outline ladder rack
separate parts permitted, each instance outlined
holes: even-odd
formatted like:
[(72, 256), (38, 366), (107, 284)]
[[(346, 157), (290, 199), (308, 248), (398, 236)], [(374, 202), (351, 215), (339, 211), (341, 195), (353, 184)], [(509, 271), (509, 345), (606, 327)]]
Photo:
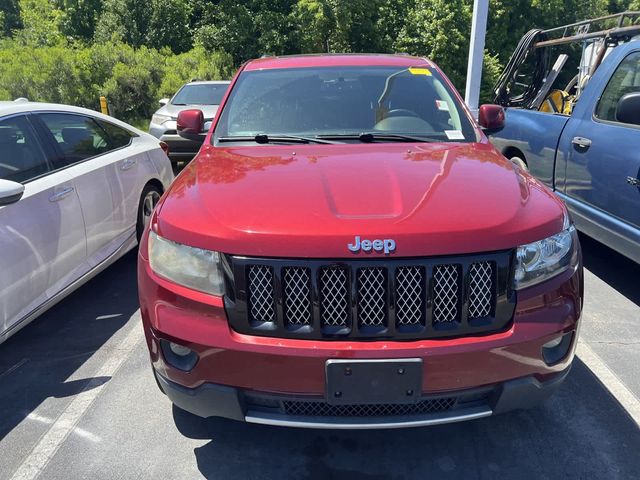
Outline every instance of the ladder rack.
[[(548, 37), (560, 34), (560, 37), (548, 39), (535, 43), (532, 47), (537, 48), (580, 42), (587, 40), (600, 38), (620, 40), (624, 40), (640, 33), (640, 11), (628, 11), (620, 13), (609, 15), (593, 19), (578, 22), (542, 31), (541, 34)], [(590, 31), (594, 28), (599, 26), (599, 29), (595, 31)]]

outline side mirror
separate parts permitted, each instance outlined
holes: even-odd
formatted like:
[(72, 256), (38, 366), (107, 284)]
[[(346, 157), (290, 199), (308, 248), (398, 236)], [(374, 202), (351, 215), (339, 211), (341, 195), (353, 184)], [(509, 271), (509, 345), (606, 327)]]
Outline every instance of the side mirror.
[(505, 112), (503, 107), (499, 105), (489, 104), (480, 106), (478, 120), (481, 127), (488, 133), (493, 133), (503, 128), (505, 124)]
[(16, 202), (20, 200), (24, 192), (25, 186), (19, 183), (3, 179), (0, 179), (0, 206), (8, 205)]
[(618, 102), (615, 115), (617, 121), (628, 124), (640, 125), (640, 92), (631, 92), (633, 93), (628, 93), (622, 96)]
[(178, 135), (186, 139), (203, 142), (207, 132), (204, 132), (204, 116), (202, 110), (190, 109), (179, 112), (177, 120), (177, 131)]
[(168, 104), (170, 99), (168, 98), (163, 98), (159, 100), (159, 104), (161, 108), (162, 107)]

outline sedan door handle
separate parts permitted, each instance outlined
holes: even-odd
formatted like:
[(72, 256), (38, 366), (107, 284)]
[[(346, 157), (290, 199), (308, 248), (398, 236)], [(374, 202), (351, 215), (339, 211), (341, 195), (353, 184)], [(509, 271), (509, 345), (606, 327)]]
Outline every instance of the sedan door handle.
[(127, 159), (123, 161), (120, 168), (124, 171), (124, 170), (128, 170), (135, 166), (137, 162), (135, 159)]
[(628, 183), (633, 186), (636, 186), (640, 187), (640, 178), (633, 178), (635, 177), (628, 176), (626, 180), (627, 182)]
[(74, 191), (74, 187), (65, 187), (60, 190), (56, 191), (55, 192), (55, 193), (49, 197), (49, 201), (52, 202), (56, 202), (61, 200), (70, 194)]
[(591, 146), (592, 142), (589, 138), (581, 137), (577, 136), (572, 139), (572, 144), (579, 147), (584, 148), (589, 148)]

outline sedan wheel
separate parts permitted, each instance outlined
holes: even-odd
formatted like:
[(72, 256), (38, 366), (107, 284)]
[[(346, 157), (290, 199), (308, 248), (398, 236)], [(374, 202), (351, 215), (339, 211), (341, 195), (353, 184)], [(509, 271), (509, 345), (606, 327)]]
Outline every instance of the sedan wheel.
[(138, 240), (139, 242), (145, 229), (149, 227), (154, 209), (160, 199), (161, 194), (158, 188), (153, 185), (147, 185), (143, 191), (138, 210), (138, 218), (136, 231)]

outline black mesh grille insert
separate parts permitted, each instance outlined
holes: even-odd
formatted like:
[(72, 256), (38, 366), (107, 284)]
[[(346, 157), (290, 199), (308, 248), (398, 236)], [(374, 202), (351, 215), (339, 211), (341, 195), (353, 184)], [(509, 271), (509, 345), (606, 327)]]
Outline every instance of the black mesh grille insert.
[(312, 320), (311, 297), (310, 272), (308, 268), (300, 267), (288, 267), (284, 269), (283, 279), (285, 323), (296, 325), (310, 325)]
[(249, 283), (250, 309), (252, 320), (259, 322), (275, 322), (275, 307), (273, 283), (273, 270), (271, 267), (262, 265), (250, 265), (248, 271)]
[(491, 314), (493, 299), (493, 281), (495, 268), (493, 262), (477, 262), (471, 264), (469, 271), (470, 278), (469, 283), (469, 318), (472, 319), (487, 317)]
[(231, 293), (225, 299), (225, 306), (231, 327), (241, 333), (286, 338), (315, 339), (347, 339), (368, 338), (403, 339), (440, 338), (480, 334), (501, 330), (512, 320), (516, 301), (516, 292), (510, 288), (513, 250), (478, 254), (427, 258), (409, 258), (307, 259), (303, 258), (279, 259), (227, 256), (232, 272), (227, 278)]
[(448, 397), (446, 398), (430, 399), (421, 401), (415, 404), (369, 404), (347, 405), (331, 405), (325, 402), (319, 401), (283, 401), (285, 414), (295, 416), (336, 417), (380, 417), (414, 415), (422, 415), (447, 411), (453, 408), (456, 403), (456, 399)]
[(349, 277), (347, 269), (339, 267), (328, 267), (322, 269), (320, 275), (320, 289), (322, 313), (322, 324), (330, 326), (347, 326), (349, 317)]
[(386, 287), (387, 283), (386, 276), (386, 269), (378, 267), (372, 268), (364, 268), (358, 269), (358, 316), (361, 325), (372, 326), (379, 326), (385, 323), (387, 312)]

